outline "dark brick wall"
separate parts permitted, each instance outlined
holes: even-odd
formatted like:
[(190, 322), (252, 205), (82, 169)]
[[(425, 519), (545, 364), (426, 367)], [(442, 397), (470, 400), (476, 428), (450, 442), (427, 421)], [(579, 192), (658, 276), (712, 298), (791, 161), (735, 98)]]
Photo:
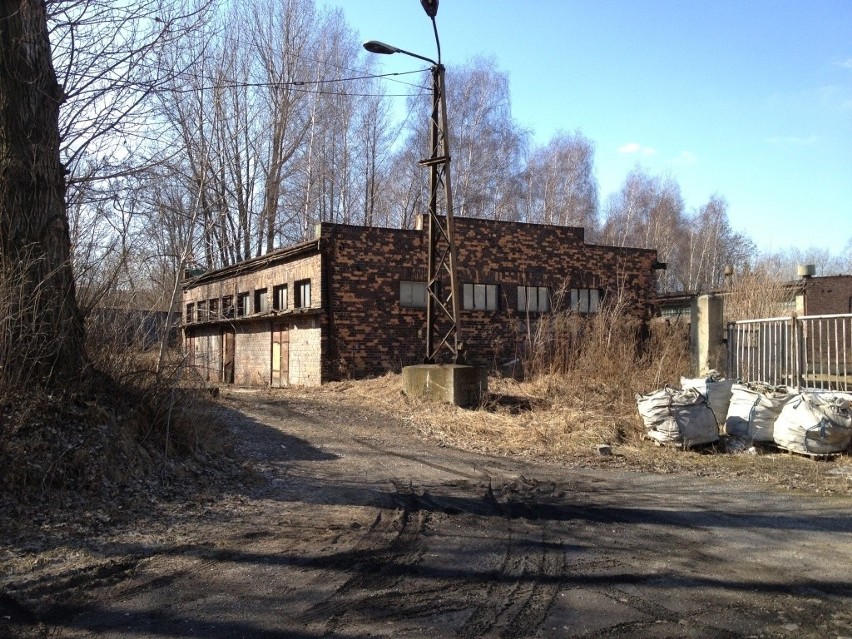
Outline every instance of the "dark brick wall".
[(852, 312), (852, 276), (848, 275), (830, 276), (808, 279), (805, 285), (805, 315), (841, 314)]
[(401, 366), (423, 361), (425, 309), (402, 308), (399, 304), (399, 281), (404, 280), (424, 280), (426, 276), (426, 257), (422, 232), (323, 224), (321, 232), (326, 275), (323, 305), (330, 311), (326, 316), (328, 335), (324, 351), (323, 379), (333, 379), (378, 374), (390, 370), (399, 370)]
[[(461, 310), (462, 336), (470, 363), (496, 367), (518, 356), (527, 328), (527, 315), (517, 313), (518, 285), (546, 286), (555, 292), (567, 288), (601, 288), (608, 299), (621, 294), (629, 311), (643, 315), (656, 287), (652, 265), (656, 258), (656, 250), (624, 249), (584, 244), (582, 228), (534, 225), (459, 218), (456, 223), (459, 286), (465, 283), (496, 284), (499, 288), (499, 309), (495, 311)], [(328, 317), (328, 337), (324, 345), (323, 379), (376, 374), (423, 361), (425, 309), (402, 308), (399, 303), (399, 284), (401, 280), (423, 281), (426, 276), (426, 232), (368, 228), (324, 224), (321, 231), (326, 274), (325, 307), (331, 311)]]

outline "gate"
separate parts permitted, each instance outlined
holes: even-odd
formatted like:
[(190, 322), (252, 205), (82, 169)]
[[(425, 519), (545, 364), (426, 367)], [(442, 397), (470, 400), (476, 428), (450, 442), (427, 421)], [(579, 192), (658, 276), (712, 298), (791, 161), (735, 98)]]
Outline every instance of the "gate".
[(728, 324), (728, 376), (746, 381), (761, 381), (776, 385), (784, 385), (798, 388), (850, 391), (852, 387), (852, 314), (742, 320)]

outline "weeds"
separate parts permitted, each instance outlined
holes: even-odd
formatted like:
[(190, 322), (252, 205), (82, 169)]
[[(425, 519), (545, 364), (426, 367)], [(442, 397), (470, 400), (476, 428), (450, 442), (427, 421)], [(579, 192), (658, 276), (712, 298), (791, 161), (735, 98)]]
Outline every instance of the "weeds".
[(57, 386), (48, 390), (29, 388), (19, 384), (6, 384), (0, 391), (0, 487), (22, 499), (48, 496), (62, 490), (96, 494), (115, 494), (146, 482), (169, 480), (180, 466), (196, 464), (229, 448), (229, 439), (209, 416), (213, 408), (202, 391), (185, 380), (183, 359), (173, 350), (165, 368), (158, 373), (156, 350), (147, 348), (152, 342), (138, 324), (146, 315), (128, 306), (90, 313), (87, 323), (87, 351), (91, 366), (84, 380), (74, 388)]

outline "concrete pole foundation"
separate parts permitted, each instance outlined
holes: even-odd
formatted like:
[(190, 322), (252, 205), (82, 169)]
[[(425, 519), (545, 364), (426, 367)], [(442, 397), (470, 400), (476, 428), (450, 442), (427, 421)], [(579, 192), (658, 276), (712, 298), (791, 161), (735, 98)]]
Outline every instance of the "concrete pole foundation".
[(424, 364), (404, 367), (402, 372), (403, 378), (403, 390), (406, 395), (413, 397), (420, 397), (453, 404), (465, 408), (477, 406), (487, 392), (487, 372), (484, 368), (457, 364)]

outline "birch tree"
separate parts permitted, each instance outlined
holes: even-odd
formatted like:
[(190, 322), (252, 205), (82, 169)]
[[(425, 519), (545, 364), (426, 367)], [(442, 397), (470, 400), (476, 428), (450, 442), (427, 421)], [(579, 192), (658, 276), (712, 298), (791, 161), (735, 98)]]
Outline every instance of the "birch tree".
[(578, 226), (586, 228), (590, 237), (595, 234), (597, 225), (598, 187), (594, 175), (594, 144), (577, 130), (572, 134), (560, 131), (543, 147), (537, 148), (531, 153), (526, 170), (527, 192), (527, 221), (564, 226)]

